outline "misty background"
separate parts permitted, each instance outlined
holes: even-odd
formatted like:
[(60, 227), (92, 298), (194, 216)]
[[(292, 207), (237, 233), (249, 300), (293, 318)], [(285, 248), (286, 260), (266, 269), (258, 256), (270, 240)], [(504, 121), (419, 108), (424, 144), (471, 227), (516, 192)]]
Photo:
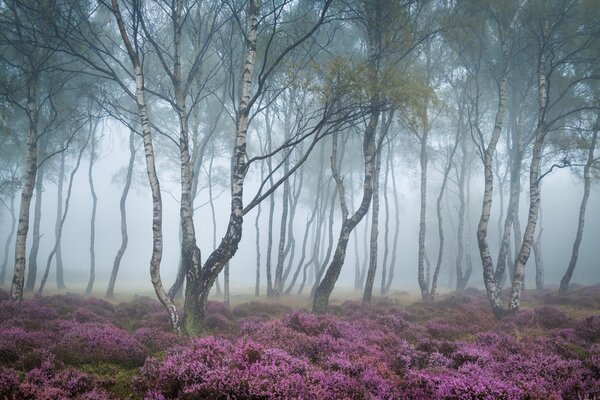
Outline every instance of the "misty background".
[[(119, 200), (124, 182), (124, 175), (129, 156), (127, 131), (113, 121), (99, 127), (101, 140), (93, 175), (98, 201), (96, 225), (96, 282), (93, 292), (99, 296), (104, 295), (116, 252), (120, 245)], [(558, 283), (568, 264), (575, 234), (583, 183), (576, 167), (554, 171), (544, 178), (542, 189), (543, 252), (546, 282), (551, 285)], [(122, 261), (115, 289), (116, 295), (150, 294), (152, 290), (148, 269), (152, 243), (151, 221), (152, 207), (141, 147), (138, 142), (133, 183), (127, 201), (129, 244)], [(392, 290), (417, 292), (417, 260), (419, 217), (418, 159), (416, 154), (405, 154), (395, 165), (400, 204), (400, 235)], [(85, 160), (75, 176), (70, 210), (63, 230), (63, 256), (67, 291), (82, 291), (89, 277), (91, 199)], [(180, 258), (177, 165), (171, 160), (163, 160), (166, 170), (160, 170), (164, 207), (164, 249), (161, 272), (167, 286), (175, 280)], [(599, 264), (600, 256), (600, 190), (595, 183), (590, 196), (585, 229), (577, 265), (572, 283), (591, 284), (600, 282)], [(234, 297), (237, 291), (248, 293), (254, 290), (256, 259), (254, 219), (257, 209), (245, 216), (246, 224), (238, 252), (231, 262), (231, 283)], [(476, 223), (481, 206), (480, 186), (483, 179), (478, 159), (472, 167), (476, 174), (472, 177), (471, 226), (466, 235), (471, 235), (473, 270), (468, 286), (483, 288), (481, 264), (476, 246)], [(43, 268), (47, 255), (53, 248), (56, 201), (56, 184), (46, 181), (44, 185), (39, 263)], [(212, 248), (212, 223), (208, 199), (208, 190), (202, 190), (196, 202), (199, 206), (194, 217), (200, 250), (206, 255)], [(450, 274), (454, 274), (456, 210), (447, 217), (446, 261), (441, 269), (440, 286), (441, 291), (454, 290)], [(229, 210), (229, 192), (222, 186), (216, 187), (217, 241), (221, 238)], [(351, 240), (337, 288), (347, 292), (354, 286), (355, 246)], [(360, 266), (368, 262), (368, 233), (365, 219), (357, 226), (359, 259)], [(260, 221), (262, 264), (261, 294), (265, 293), (264, 267), (267, 243), (268, 215), (263, 209)], [(306, 201), (298, 207), (295, 218), (294, 232), (299, 248), (310, 206)], [(0, 243), (4, 243), (10, 228), (10, 215), (3, 205), (0, 209)], [(490, 244), (498, 243), (497, 219), (499, 210), (495, 207), (490, 222)], [(428, 243), (434, 258), (437, 244), (435, 219), (431, 218)], [(531, 256), (526, 271), (526, 287), (535, 287), (535, 273)], [(430, 189), (435, 196), (441, 173), (434, 170), (431, 174)], [(526, 220), (527, 195), (521, 195), (520, 220)], [(281, 213), (281, 188), (275, 193), (276, 217)], [(55, 269), (51, 268), (47, 290), (55, 291)], [(279, 241), (278, 217), (274, 219), (273, 242)], [(11, 277), (14, 249), (11, 245), (7, 275)], [(251, 194), (256, 190), (258, 183), (255, 179), (248, 187)], [(429, 201), (429, 214), (434, 216), (434, 201)], [(379, 245), (379, 258), (383, 257), (384, 247)], [(409, 143), (413, 140), (407, 135), (400, 139)], [(273, 264), (277, 258), (276, 247), (272, 254)], [(225, 165), (229, 157), (222, 156), (220, 161)], [(339, 222), (333, 230), (337, 235)], [(381, 279), (379, 270), (375, 282)], [(28, 240), (28, 253), (32, 246)], [(301, 255), (296, 251), (296, 261)], [(317, 158), (316, 151), (310, 158)], [(335, 213), (339, 216), (339, 204)]]

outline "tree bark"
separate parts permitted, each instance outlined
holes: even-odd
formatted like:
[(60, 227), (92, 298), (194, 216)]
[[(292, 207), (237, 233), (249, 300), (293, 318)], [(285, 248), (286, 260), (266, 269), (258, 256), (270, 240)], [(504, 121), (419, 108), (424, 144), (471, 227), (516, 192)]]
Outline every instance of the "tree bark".
[(88, 283), (84, 293), (89, 296), (92, 292), (95, 279), (95, 225), (97, 205), (97, 197), (93, 181), (93, 166), (95, 162), (96, 155), (95, 152), (96, 140), (95, 136), (97, 123), (90, 120), (91, 129), (90, 134), (91, 150), (88, 171), (88, 179), (92, 201), (92, 210), (90, 224), (90, 274)]
[[(32, 292), (35, 286), (37, 275), (37, 262), (41, 237), (40, 232), (40, 227), (42, 214), (41, 210), (43, 195), (44, 168), (38, 168), (36, 179), (35, 189), (34, 217), (32, 235), (32, 243), (29, 255), (29, 262), (28, 275), (25, 286), (25, 292)], [(39, 154), (43, 154), (42, 146), (40, 146)], [(45, 142), (45, 140), (41, 140), (41, 142)]]
[(134, 164), (135, 160), (135, 145), (134, 141), (135, 137), (135, 132), (131, 129), (129, 137), (129, 146), (130, 156), (127, 169), (125, 182), (120, 200), (121, 233), (121, 244), (115, 257), (112, 270), (109, 281), (108, 287), (106, 293), (106, 297), (110, 298), (114, 298), (114, 289), (122, 258), (127, 248), (128, 242), (127, 217), (126, 214), (126, 202), (131, 184)]
[(371, 304), (372, 292), (377, 267), (378, 255), (379, 216), (379, 180), (381, 168), (381, 149), (375, 157), (376, 157), (373, 179), (372, 218), (370, 241), (369, 263), (362, 300), (363, 304)]
[(392, 246), (392, 252), (391, 259), (387, 281), (385, 291), (387, 294), (390, 290), (391, 286), (394, 276), (395, 267), (397, 263), (397, 258), (396, 260), (398, 244), (400, 228), (400, 207), (399, 203), (396, 179), (394, 166), (392, 165), (391, 170), (392, 189), (394, 204), (394, 234)]
[(579, 211), (578, 225), (575, 240), (573, 244), (571, 256), (568, 267), (563, 276), (560, 283), (559, 293), (563, 295), (567, 292), (569, 284), (576, 266), (585, 223), (585, 214), (586, 212), (588, 199), (590, 194), (591, 182), (590, 170), (594, 161), (594, 153), (597, 141), (598, 132), (600, 127), (600, 115), (597, 119), (596, 124), (588, 152), (588, 158), (583, 172), (584, 186), (583, 195)]
[(27, 140), (27, 146), (26, 167), (24, 181), (24, 185), (21, 194), (21, 198), (15, 246), (15, 263), (10, 296), (11, 300), (23, 300), (23, 294), (24, 282), (26, 263), (26, 241), (29, 228), (29, 214), (31, 201), (36, 180), (37, 162), (38, 118), (37, 92), (38, 76), (35, 74), (29, 74), (26, 81), (27, 99), (27, 113), (29, 122)]
[(0, 272), (0, 285), (4, 285), (6, 273), (8, 266), (9, 252), (13, 237), (15, 233), (17, 220), (15, 213), (15, 193), (12, 193), (10, 199), (10, 205), (9, 209), (11, 217), (11, 229), (5, 243), (4, 251), (4, 255), (2, 265)]
[[(341, 271), (345, 258), (347, 245), (351, 232), (366, 214), (371, 202), (373, 193), (373, 182), (376, 162), (375, 139), (376, 130), (379, 119), (380, 111), (373, 101), (372, 104), (373, 109), (364, 134), (363, 145), (364, 174), (363, 187), (363, 196), (360, 205), (350, 218), (346, 203), (344, 187), (340, 176), (334, 172), (334, 176), (340, 197), (340, 203), (342, 210), (343, 220), (335, 252), (332, 260), (328, 267), (324, 277), (317, 287), (313, 299), (313, 305), (312, 310), (316, 313), (325, 313), (328, 307), (329, 298)], [(337, 163), (332, 162), (332, 167)]]
[(519, 311), (521, 294), (524, 284), (524, 269), (529, 257), (534, 238), (534, 234), (538, 217), (540, 201), (540, 169), (545, 136), (547, 132), (546, 119), (546, 115), (548, 107), (548, 81), (544, 67), (545, 61), (545, 57), (543, 52), (540, 57), (538, 68), (538, 99), (539, 105), (538, 118), (533, 147), (532, 151), (529, 178), (529, 205), (528, 218), (518, 256), (515, 261), (514, 273), (512, 284), (509, 307), (509, 312), (513, 313)]
[(164, 289), (160, 275), (160, 264), (162, 256), (163, 243), (162, 232), (162, 201), (158, 176), (156, 170), (152, 135), (145, 95), (143, 72), (138, 54), (131, 43), (119, 7), (118, 0), (111, 0), (112, 11), (115, 16), (123, 43), (126, 47), (128, 55), (132, 64), (135, 80), (135, 96), (142, 129), (144, 147), (148, 177), (152, 194), (153, 210), (153, 220), (152, 224), (153, 240), (152, 254), (150, 262), (150, 275), (153, 286), (158, 299), (168, 312), (171, 328), (176, 332), (180, 332), (179, 321), (179, 316), (176, 308)]
[(220, 272), (235, 253), (242, 236), (243, 210), (243, 188), (246, 171), (246, 141), (249, 113), (250, 87), (256, 51), (256, 42), (259, 7), (254, 0), (250, 0), (248, 11), (248, 27), (246, 47), (246, 57), (243, 70), (239, 105), (236, 120), (236, 131), (232, 161), (231, 192), (231, 211), (227, 230), (219, 245), (208, 258), (201, 269), (189, 268), (188, 273), (184, 304), (184, 317), (185, 329), (188, 334), (194, 335), (201, 332), (210, 289)]
[(385, 171), (383, 185), (384, 207), (385, 211), (384, 232), (384, 253), (382, 263), (382, 268), (380, 292), (381, 296), (386, 294), (387, 268), (389, 252), (389, 228), (390, 212), (388, 190), (388, 178), (390, 170), (391, 148), (391, 144), (388, 144), (388, 150), (387, 148)]
[(62, 256), (62, 245), (61, 247), (62, 229), (60, 222), (62, 217), (64, 180), (65, 178), (65, 152), (63, 151), (60, 158), (59, 174), (57, 188), (57, 207), (55, 229), (56, 251), (56, 280), (58, 289), (63, 290), (66, 288), (64, 281), (64, 268)]
[(419, 159), (420, 165), (420, 205), (419, 224), (418, 247), (418, 282), (423, 300), (429, 300), (429, 279), (426, 278), (426, 250), (425, 246), (426, 228), (427, 191), (427, 166), (428, 162), (427, 151), (427, 147), (428, 131), (425, 127), (420, 138), (420, 155)]

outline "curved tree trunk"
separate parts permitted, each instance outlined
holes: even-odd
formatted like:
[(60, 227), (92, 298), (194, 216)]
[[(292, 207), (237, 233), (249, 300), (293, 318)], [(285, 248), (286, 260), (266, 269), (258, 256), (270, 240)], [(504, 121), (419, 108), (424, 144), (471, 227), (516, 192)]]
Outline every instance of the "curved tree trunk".
[(52, 260), (60, 245), (60, 241), (62, 237), (62, 232), (69, 209), (74, 179), (81, 163), (81, 159), (89, 141), (89, 135), (81, 148), (75, 165), (70, 175), (67, 190), (64, 209), (60, 217), (60, 221), (56, 231), (54, 248), (50, 253), (47, 260), (45, 270), (38, 289), (37, 294), (41, 295), (44, 289), (49, 273)]
[[(428, 298), (433, 300), (435, 297), (438, 279), (441, 268), (443, 258), (444, 244), (443, 222), (442, 213), (442, 203), (449, 176), (452, 166), (455, 153), (461, 140), (462, 121), (459, 117), (459, 121), (454, 145), (449, 156), (448, 157), (446, 166), (445, 166), (443, 178), (438, 197), (436, 201), (436, 211), (438, 222), (438, 236), (439, 240), (438, 255), (435, 268), (432, 279)], [(461, 118), (463, 114), (459, 111)]]
[(94, 165), (96, 156), (95, 151), (96, 141), (95, 137), (97, 122), (90, 121), (91, 129), (90, 135), (91, 137), (91, 150), (88, 171), (88, 179), (92, 201), (92, 211), (90, 223), (90, 277), (84, 293), (88, 295), (92, 293), (93, 287), (95, 280), (95, 261), (96, 263), (95, 254), (95, 225), (97, 205), (97, 197), (93, 181), (93, 165)]
[(343, 219), (335, 252), (323, 279), (319, 284), (315, 291), (313, 299), (313, 312), (318, 313), (325, 313), (328, 307), (329, 298), (341, 271), (345, 258), (347, 245), (351, 232), (367, 213), (372, 199), (373, 191), (373, 182), (375, 170), (376, 157), (375, 140), (376, 129), (379, 121), (380, 110), (375, 106), (365, 130), (363, 142), (364, 176), (363, 185), (363, 196), (360, 205), (353, 215), (349, 217), (348, 209), (346, 204), (344, 187), (332, 155), (332, 168), (334, 168), (334, 176), (339, 193)]
[(128, 243), (127, 223), (126, 212), (126, 202), (131, 184), (134, 164), (135, 160), (135, 146), (134, 142), (135, 136), (135, 132), (131, 129), (129, 137), (129, 146), (130, 156), (126, 174), (125, 183), (120, 200), (121, 232), (121, 245), (116, 254), (106, 293), (106, 297), (110, 298), (114, 297), (114, 289), (117, 276), (122, 258), (126, 250)]
[(543, 52), (539, 60), (538, 80), (538, 96), (539, 106), (537, 126), (535, 132), (535, 137), (532, 151), (529, 178), (529, 207), (527, 223), (524, 231), (523, 238), (515, 263), (509, 306), (508, 311), (513, 313), (519, 311), (521, 293), (524, 286), (524, 269), (529, 257), (533, 243), (536, 226), (539, 213), (540, 199), (540, 171), (544, 141), (547, 132), (546, 119), (545, 120), (548, 107), (548, 81), (545, 70), (545, 58)]
[(596, 145), (598, 133), (600, 126), (600, 116), (599, 116), (596, 123), (596, 128), (593, 133), (592, 139), (588, 151), (588, 158), (583, 172), (584, 184), (583, 196), (580, 206), (577, 231), (568, 267), (560, 282), (559, 292), (564, 295), (566, 293), (576, 265), (579, 253), (579, 250), (582, 238), (585, 221), (585, 216), (588, 199), (590, 194), (591, 182), (590, 170), (593, 162), (594, 162), (594, 153)]
[(171, 328), (179, 333), (179, 316), (176, 308), (164, 289), (160, 275), (160, 265), (163, 247), (162, 228), (162, 201), (158, 176), (156, 170), (152, 135), (145, 95), (143, 70), (137, 53), (130, 41), (119, 7), (118, 0), (111, 0), (112, 11), (115, 16), (121, 37), (126, 49), (133, 67), (135, 82), (136, 103), (141, 124), (148, 177), (152, 194), (153, 212), (153, 220), (152, 224), (153, 240), (152, 254), (150, 262), (150, 276), (157, 297), (166, 309), (169, 315)]

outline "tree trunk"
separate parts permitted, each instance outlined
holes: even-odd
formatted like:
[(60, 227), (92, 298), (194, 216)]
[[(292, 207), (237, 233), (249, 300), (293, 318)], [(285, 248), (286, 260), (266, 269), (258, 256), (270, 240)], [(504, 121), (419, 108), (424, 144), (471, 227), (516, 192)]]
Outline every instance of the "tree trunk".
[[(344, 187), (341, 178), (338, 173), (334, 169), (334, 178), (339, 192), (341, 209), (342, 209), (343, 220), (335, 252), (332, 260), (323, 279), (319, 284), (315, 292), (313, 300), (313, 312), (318, 313), (325, 313), (328, 307), (329, 298), (341, 271), (345, 258), (349, 235), (366, 214), (370, 205), (373, 193), (373, 182), (376, 162), (375, 139), (376, 130), (379, 119), (380, 111), (377, 107), (374, 107), (365, 131), (363, 142), (364, 176), (363, 185), (363, 196), (359, 206), (352, 216), (348, 217), (349, 213), (346, 204)], [(332, 161), (332, 168), (337, 164)]]
[[(35, 186), (34, 220), (32, 234), (32, 243), (29, 255), (29, 262), (28, 275), (25, 286), (25, 292), (32, 292), (35, 286), (37, 275), (37, 261), (41, 236), (40, 234), (41, 212), (43, 193), (44, 168), (38, 168)], [(43, 154), (44, 153), (40, 145), (39, 154)], [(40, 141), (45, 143), (45, 140)]]
[(255, 291), (255, 297), (259, 297), (260, 293), (260, 274), (261, 264), (260, 241), (260, 226), (259, 222), (262, 208), (260, 203), (259, 203), (255, 221), (256, 243), (256, 268)]
[(425, 246), (426, 228), (427, 190), (427, 166), (428, 162), (427, 151), (427, 143), (428, 133), (425, 127), (420, 139), (420, 211), (419, 224), (418, 247), (418, 282), (423, 300), (429, 300), (429, 279), (426, 278), (426, 250)]
[[(464, 234), (465, 220), (466, 218), (468, 232), (470, 227), (469, 209), (470, 191), (469, 154), (467, 148), (467, 139), (463, 138), (461, 142), (461, 148), (462, 156), (458, 180), (459, 198), (459, 205), (457, 234), (458, 248), (456, 262), (456, 290), (461, 291), (465, 289), (471, 274), (470, 249), (470, 235), (467, 235), (466, 244)], [(463, 257), (465, 260), (465, 269), (463, 272)]]
[(135, 145), (134, 141), (135, 137), (135, 132), (131, 129), (129, 137), (129, 146), (130, 156), (126, 174), (125, 183), (120, 200), (121, 232), (121, 245), (117, 252), (110, 277), (108, 287), (106, 293), (106, 297), (110, 298), (114, 298), (114, 288), (121, 261), (127, 247), (128, 243), (127, 221), (126, 214), (126, 202), (131, 184), (134, 164), (135, 160)]
[[(311, 291), (311, 296), (313, 296), (317, 287), (321, 280), (325, 271), (325, 267), (329, 262), (330, 259), (334, 241), (333, 227), (334, 223), (335, 199), (337, 195), (338, 191), (337, 185), (333, 192), (332, 197), (330, 202), (329, 215), (327, 220), (328, 226), (328, 241), (327, 250), (320, 261), (317, 256), (315, 259), (314, 265), (316, 272), (315, 277), (315, 281), (313, 287)], [(314, 253), (318, 256), (319, 252)]]
[[(277, 262), (275, 272), (275, 278), (273, 288), (273, 296), (279, 296), (283, 290), (282, 286), (283, 284), (282, 280), (283, 278), (283, 267), (285, 255), (284, 253), (285, 249), (287, 228), (287, 224), (289, 201), (289, 184), (287, 180), (284, 183), (282, 211), (280, 226), (280, 235), (279, 240)], [(285, 162), (284, 169), (284, 173), (289, 172), (289, 164)]]
[(577, 262), (585, 221), (585, 214), (586, 212), (588, 199), (590, 194), (591, 182), (590, 170), (594, 161), (594, 155), (600, 123), (600, 115), (596, 122), (596, 128), (593, 133), (592, 139), (588, 151), (588, 158), (583, 172), (584, 184), (584, 189), (579, 211), (578, 225), (575, 240), (572, 248), (572, 252), (568, 267), (561, 280), (559, 291), (562, 295), (566, 294), (571, 279)]
[(58, 289), (63, 290), (66, 288), (64, 281), (64, 268), (62, 256), (62, 245), (61, 247), (62, 229), (60, 222), (62, 217), (64, 180), (65, 176), (65, 152), (63, 151), (60, 158), (59, 174), (57, 188), (57, 207), (55, 229), (56, 253), (56, 280)]
[(227, 230), (219, 245), (208, 258), (200, 270), (192, 269), (188, 271), (184, 305), (184, 320), (186, 332), (192, 335), (202, 332), (206, 306), (210, 289), (220, 272), (235, 253), (242, 236), (243, 210), (243, 190), (244, 180), (247, 169), (246, 160), (247, 156), (246, 147), (246, 140), (248, 124), (251, 80), (255, 57), (259, 7), (255, 2), (251, 0), (248, 9), (248, 29), (246, 47), (246, 56), (242, 76), (239, 107), (236, 118), (236, 132), (233, 151), (231, 182), (231, 211)]
[(0, 285), (4, 285), (5, 281), (6, 272), (8, 267), (8, 263), (10, 246), (12, 242), (12, 239), (15, 233), (16, 227), (16, 221), (17, 223), (15, 212), (15, 193), (11, 193), (10, 201), (10, 205), (9, 209), (11, 217), (11, 229), (5, 243), (4, 251), (4, 255), (2, 265), (0, 272)]
[(438, 222), (438, 237), (439, 241), (438, 254), (436, 265), (432, 279), (428, 298), (433, 300), (435, 297), (438, 279), (442, 264), (444, 247), (444, 240), (442, 210), (442, 203), (448, 179), (452, 166), (455, 153), (461, 140), (462, 120), (462, 113), (459, 109), (460, 116), (454, 145), (448, 158), (446, 166), (445, 166), (443, 178), (439, 194), (436, 201), (436, 211)]
[(387, 268), (389, 252), (389, 229), (390, 211), (388, 193), (388, 179), (390, 168), (391, 150), (391, 144), (388, 144), (388, 147), (386, 157), (386, 162), (383, 186), (384, 206), (385, 211), (384, 232), (384, 253), (382, 263), (382, 269), (380, 291), (381, 296), (386, 294)]
[(396, 255), (397, 257), (397, 252), (400, 228), (400, 207), (399, 203), (395, 171), (392, 159), (391, 173), (392, 187), (392, 191), (394, 203), (394, 234), (392, 246), (392, 252), (390, 266), (385, 291), (387, 294), (390, 290), (391, 286), (394, 277), (394, 273), (397, 262)]
[(529, 181), (529, 196), (530, 200), (529, 205), (528, 218), (518, 256), (515, 261), (514, 274), (512, 284), (509, 308), (509, 312), (513, 313), (519, 311), (521, 294), (524, 284), (524, 269), (529, 257), (534, 238), (534, 234), (538, 217), (540, 201), (540, 170), (544, 141), (547, 130), (545, 118), (548, 106), (548, 82), (544, 68), (545, 61), (543, 52), (539, 60), (538, 82), (538, 87), (539, 105), (538, 118), (531, 158)]
[(122, 40), (125, 46), (134, 70), (136, 102), (141, 123), (147, 170), (152, 195), (153, 209), (153, 221), (152, 225), (153, 239), (152, 255), (150, 262), (150, 276), (157, 297), (168, 313), (171, 327), (175, 332), (179, 332), (179, 316), (176, 308), (164, 289), (160, 275), (160, 264), (162, 256), (163, 243), (162, 232), (162, 201), (158, 176), (156, 171), (152, 135), (145, 95), (143, 70), (137, 53), (130, 41), (119, 7), (118, 0), (111, 0), (113, 14), (115, 15)]
[(94, 186), (93, 179), (93, 165), (94, 165), (96, 156), (95, 151), (96, 142), (95, 135), (98, 121), (94, 122), (90, 121), (91, 129), (90, 135), (91, 149), (88, 171), (88, 179), (92, 201), (92, 209), (90, 225), (90, 277), (84, 293), (89, 296), (92, 292), (95, 279), (95, 225), (97, 205), (97, 197)]
[(533, 246), (534, 255), (536, 268), (536, 290), (544, 290), (544, 266), (542, 252), (542, 246), (541, 237), (543, 230), (541, 227), (541, 213), (540, 216), (540, 229), (538, 230), (538, 234)]
[(34, 74), (30, 74), (27, 78), (26, 86), (27, 94), (27, 112), (29, 123), (27, 139), (27, 145), (26, 168), (24, 178), (23, 190), (22, 188), (15, 248), (15, 263), (10, 296), (12, 300), (23, 300), (23, 295), (24, 281), (26, 265), (26, 241), (29, 228), (29, 214), (31, 201), (36, 180), (37, 164), (38, 114), (37, 95), (37, 89), (38, 77)]
[(229, 263), (228, 261), (225, 265), (224, 270), (224, 303), (227, 308), (230, 308), (230, 282), (229, 267)]
[(59, 248), (62, 236), (62, 232), (69, 209), (74, 179), (75, 175), (79, 168), (83, 154), (87, 146), (89, 139), (89, 135), (81, 148), (75, 165), (70, 175), (67, 190), (67, 194), (65, 200), (65, 205), (60, 217), (55, 236), (55, 243), (53, 248), (48, 257), (45, 270), (38, 289), (37, 294), (41, 295), (44, 289), (49, 273), (52, 260)]
[(372, 212), (372, 219), (370, 239), (369, 267), (367, 272), (362, 300), (363, 304), (371, 304), (372, 292), (377, 267), (378, 251), (379, 218), (379, 181), (381, 166), (381, 149), (375, 157), (376, 157), (373, 179)]

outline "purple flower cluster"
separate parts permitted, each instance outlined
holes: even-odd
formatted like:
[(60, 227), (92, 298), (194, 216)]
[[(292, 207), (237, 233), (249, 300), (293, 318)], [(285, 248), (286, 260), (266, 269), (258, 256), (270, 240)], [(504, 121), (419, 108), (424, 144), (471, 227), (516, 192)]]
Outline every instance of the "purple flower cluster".
[[(494, 399), (600, 399), (600, 317), (595, 306), (566, 307), (546, 301), (547, 295), (540, 293), (529, 296), (541, 306), (526, 308), (519, 314), (500, 320), (494, 318), (482, 292), (472, 291), (448, 296), (435, 302), (420, 302), (402, 308), (390, 300), (382, 300), (366, 307), (354, 301), (331, 307), (331, 314), (319, 316), (275, 304), (253, 302), (230, 309), (215, 301), (208, 304), (206, 324), (213, 336), (192, 339), (170, 333), (165, 312), (155, 300), (139, 297), (130, 302), (114, 305), (105, 301), (70, 295), (39, 298), (18, 303), (0, 299), (0, 399), (77, 399), (102, 400), (111, 398), (182, 399), (288, 399)], [(583, 299), (575, 290), (571, 295), (575, 299)], [(586, 287), (586, 294), (595, 295), (596, 291)], [(129, 389), (132, 375), (135, 394)]]

